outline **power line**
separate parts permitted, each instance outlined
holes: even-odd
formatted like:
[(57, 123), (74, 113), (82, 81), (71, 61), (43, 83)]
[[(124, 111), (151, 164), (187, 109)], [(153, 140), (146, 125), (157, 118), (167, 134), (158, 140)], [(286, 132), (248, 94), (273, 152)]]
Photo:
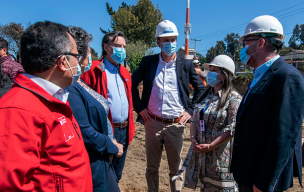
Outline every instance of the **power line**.
[[(221, 36), (226, 34), (228, 29), (231, 29), (237, 30), (241, 31), (239, 29), (244, 28), (244, 25), (248, 24), (250, 22), (246, 22), (246, 23), (241, 24), (231, 27), (217, 31), (205, 34), (206, 35), (195, 36), (198, 37), (203, 37), (203, 39), (209, 39)], [(303, 12), (304, 12), (304, 11), (301, 11), (296, 13), (293, 12), (298, 11), (304, 9), (304, 8), (299, 8), (301, 9), (294, 10), (287, 13), (285, 13), (276, 17), (280, 18), (278, 19), (283, 19), (291, 16), (299, 14)], [(298, 6), (304, 4), (304, 2), (303, 2), (285, 9), (281, 10), (271, 14), (272, 15), (276, 15), (274, 14), (280, 13), (293, 8)], [(293, 13), (295, 14), (287, 15), (291, 13)], [(281, 17), (284, 16), (286, 17)], [(191, 44), (193, 44), (192, 42)], [(285, 16), (286, 15), (288, 16)]]

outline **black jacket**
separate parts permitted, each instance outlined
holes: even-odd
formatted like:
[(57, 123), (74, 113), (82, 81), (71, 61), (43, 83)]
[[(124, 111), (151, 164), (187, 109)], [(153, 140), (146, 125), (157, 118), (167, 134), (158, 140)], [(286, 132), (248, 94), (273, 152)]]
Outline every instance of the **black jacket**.
[(238, 184), (248, 187), (255, 186), (264, 192), (273, 191), (284, 191), (292, 186), (293, 176), (297, 176), (301, 185), (302, 177), (302, 154), (301, 147), (302, 127), (304, 103), (304, 81), (303, 77), (299, 71), (287, 63), (280, 57), (275, 61), (258, 82), (251, 90), (247, 96), (244, 96), (237, 113), (231, 168), (234, 178)]
[[(142, 59), (137, 70), (133, 73), (132, 78), (132, 89), (133, 105), (136, 112), (138, 113), (147, 108), (151, 93), (159, 61), (159, 54), (155, 54), (157, 55), (152, 55), (144, 57)], [(180, 98), (186, 111), (192, 116), (194, 104), (196, 103), (205, 90), (205, 87), (202, 82), (200, 78), (197, 74), (195, 70), (191, 60), (184, 59), (178, 56), (177, 55), (176, 62), (176, 71), (179, 89)], [(189, 84), (192, 84), (195, 90), (193, 98), (191, 103), (189, 96)], [(141, 100), (140, 101), (139, 92), (137, 88), (141, 81), (143, 81), (143, 91)], [(138, 121), (141, 116), (139, 114), (137, 120)]]

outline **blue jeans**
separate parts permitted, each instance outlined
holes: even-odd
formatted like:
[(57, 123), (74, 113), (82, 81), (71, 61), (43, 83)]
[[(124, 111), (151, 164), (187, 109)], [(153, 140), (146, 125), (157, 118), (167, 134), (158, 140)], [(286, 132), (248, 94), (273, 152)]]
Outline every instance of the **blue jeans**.
[(128, 127), (127, 127), (123, 129), (119, 129), (119, 127), (114, 127), (114, 136), (118, 143), (119, 143), (123, 145), (123, 152), (124, 150), (122, 157), (119, 158), (114, 155), (113, 158), (112, 165), (113, 167), (118, 181), (121, 179), (126, 157), (127, 153), (128, 145)]

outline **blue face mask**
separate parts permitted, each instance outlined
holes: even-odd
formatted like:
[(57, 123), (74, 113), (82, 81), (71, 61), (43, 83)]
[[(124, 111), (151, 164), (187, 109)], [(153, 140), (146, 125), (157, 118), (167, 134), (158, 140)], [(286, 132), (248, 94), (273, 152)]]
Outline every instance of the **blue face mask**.
[(89, 61), (87, 66), (85, 66), (84, 71), (85, 73), (86, 71), (87, 73), (88, 69), (89, 71), (92, 65), (92, 61), (91, 54), (89, 56)]
[[(81, 68), (78, 62), (77, 65), (77, 66), (73, 67), (72, 68), (67, 60), (67, 64), (68, 64), (70, 68), (66, 70), (71, 70), (72, 74), (72, 80), (71, 85), (75, 83), (76, 81), (77, 83), (77, 81), (81, 75), (82, 73), (81, 72)], [(78, 73), (74, 74), (72, 69), (76, 68), (77, 67), (77, 72)]]
[[(259, 51), (257, 51), (254, 53), (250, 55), (247, 54), (247, 50), (249, 47), (249, 45), (247, 45), (241, 49), (240, 52), (240, 56), (241, 62), (243, 62), (246, 66), (247, 64), (247, 63), (252, 55), (253, 55)], [(256, 43), (257, 41), (253, 43), (250, 45), (250, 46)]]
[(166, 55), (170, 56), (175, 53), (176, 49), (176, 42), (165, 42), (161, 44), (163, 45), (162, 50)]
[(217, 78), (218, 73), (209, 71), (207, 74), (206, 79), (208, 84), (212, 87), (216, 86), (219, 82), (220, 82)]
[(124, 48), (114, 47), (113, 48), (113, 54), (111, 56), (114, 61), (118, 64), (121, 64), (124, 60), (126, 57), (126, 52)]

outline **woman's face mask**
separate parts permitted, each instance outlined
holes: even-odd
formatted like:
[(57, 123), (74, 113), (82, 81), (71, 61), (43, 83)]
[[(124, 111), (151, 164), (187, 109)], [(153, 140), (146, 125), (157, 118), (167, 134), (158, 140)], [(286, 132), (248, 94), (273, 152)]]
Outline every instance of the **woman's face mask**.
[(87, 66), (81, 65), (84, 66), (84, 72), (85, 72), (89, 71), (92, 65), (92, 61), (91, 54), (90, 52), (89, 56), (88, 60), (89, 58), (88, 65)]
[(209, 71), (207, 74), (206, 78), (207, 82), (211, 87), (214, 87), (221, 81), (217, 79), (218, 73), (216, 72)]
[[(77, 65), (75, 67), (71, 67), (68, 61), (69, 60), (66, 60), (69, 67), (67, 70), (71, 70), (72, 76), (72, 80), (71, 85), (75, 83), (75, 81), (76, 83), (82, 73), (81, 72), (81, 68), (78, 62)], [(76, 68), (77, 68), (77, 73), (75, 74), (73, 73), (73, 69)]]

